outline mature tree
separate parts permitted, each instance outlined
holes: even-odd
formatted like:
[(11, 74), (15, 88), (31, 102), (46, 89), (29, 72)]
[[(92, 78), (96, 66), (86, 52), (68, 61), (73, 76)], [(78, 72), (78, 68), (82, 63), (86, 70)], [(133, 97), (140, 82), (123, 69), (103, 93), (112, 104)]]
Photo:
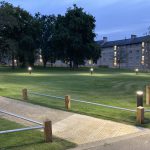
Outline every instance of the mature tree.
[(17, 50), (18, 46), (17, 48), (17, 42), (14, 37), (15, 37), (14, 29), (18, 28), (17, 18), (16, 20), (14, 13), (14, 9), (12, 5), (8, 3), (2, 2), (0, 4), (0, 29), (1, 45), (1, 55), (7, 54), (8, 58), (10, 57), (12, 59), (12, 63), (13, 65), (11, 66), (14, 66), (13, 59), (14, 61), (15, 54)]
[(5, 2), (1, 2), (0, 5), (0, 37), (2, 37), (3, 41), (3, 49), (5, 44), (5, 51), (7, 51), (9, 57), (9, 53), (12, 60), (12, 66), (14, 66), (14, 59), (16, 59), (20, 62), (19, 63), (21, 66), (32, 65), (34, 64), (34, 58), (35, 44), (37, 36), (36, 29), (36, 23), (34, 19), (28, 12), (24, 10), (19, 7), (14, 7), (14, 6), (10, 4)]
[(56, 22), (56, 27), (55, 34), (53, 38), (53, 43), (55, 48), (58, 52), (60, 56), (60, 57), (63, 61), (67, 61), (70, 63), (70, 67), (78, 67), (78, 65), (84, 64), (86, 59), (97, 59), (100, 55), (100, 49), (94, 40), (95, 36), (96, 36), (94, 32), (95, 26), (95, 18), (91, 15), (84, 12), (82, 8), (78, 8), (75, 4), (73, 8), (69, 8), (64, 16), (59, 15)]
[(41, 53), (43, 61), (43, 64), (45, 68), (48, 61), (52, 62), (51, 63), (51, 65), (55, 62), (56, 58), (55, 52), (52, 46), (52, 40), (54, 32), (55, 27), (55, 23), (56, 17), (53, 15), (42, 15), (38, 13), (38, 14), (35, 15), (35, 18), (39, 24), (39, 49), (41, 49)]

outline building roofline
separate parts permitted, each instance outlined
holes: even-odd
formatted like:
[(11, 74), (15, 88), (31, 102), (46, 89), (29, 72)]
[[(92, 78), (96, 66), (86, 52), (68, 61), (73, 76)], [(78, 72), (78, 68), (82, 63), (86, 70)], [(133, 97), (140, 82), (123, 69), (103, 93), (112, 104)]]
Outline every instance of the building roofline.
[(117, 46), (123, 46), (127, 45), (138, 44), (143, 42), (149, 39), (150, 39), (150, 35), (145, 36), (139, 37), (125, 39), (121, 40), (109, 41), (105, 42), (102, 40), (96, 42), (101, 45), (102, 48), (112, 47), (116, 45)]

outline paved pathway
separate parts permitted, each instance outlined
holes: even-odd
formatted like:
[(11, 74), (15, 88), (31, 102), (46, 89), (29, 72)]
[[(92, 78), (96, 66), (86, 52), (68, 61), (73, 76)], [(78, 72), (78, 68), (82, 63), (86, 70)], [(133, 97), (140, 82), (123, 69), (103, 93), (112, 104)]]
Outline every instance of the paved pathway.
[[(81, 144), (89, 143), (90, 142), (101, 141), (107, 139), (135, 133), (139, 133), (144, 130), (144, 131), (147, 129), (139, 128), (134, 126), (118, 123), (111, 121), (100, 119), (95, 118), (87, 116), (63, 111), (39, 106), (28, 103), (10, 99), (6, 98), (0, 97), (0, 109), (1, 109), (26, 117), (28, 117), (34, 120), (43, 122), (43, 120), (48, 119), (52, 120), (53, 124), (53, 134), (58, 137), (62, 138), (80, 145)], [(13, 117), (8, 117), (8, 119), (27, 125), (29, 125), (29, 123)], [(6, 117), (6, 115), (4, 115), (0, 114), (2, 117)]]
[(112, 138), (103, 140), (101, 141), (85, 144), (81, 145), (76, 148), (70, 149), (71, 150), (149, 150), (150, 148), (150, 131), (147, 130), (147, 131), (135, 133), (130, 135), (126, 135), (119, 137)]

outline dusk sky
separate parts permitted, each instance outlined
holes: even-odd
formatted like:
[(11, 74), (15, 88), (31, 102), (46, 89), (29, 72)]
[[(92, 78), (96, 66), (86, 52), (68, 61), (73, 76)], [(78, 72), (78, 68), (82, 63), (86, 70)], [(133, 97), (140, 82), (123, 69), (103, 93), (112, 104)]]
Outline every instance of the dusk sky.
[(67, 8), (72, 6), (73, 4), (77, 4), (78, 7), (82, 7), (88, 13), (92, 14), (96, 19), (96, 27), (95, 31), (97, 35), (97, 40), (101, 40), (103, 36), (107, 36), (109, 40), (115, 40), (119, 39), (130, 38), (131, 33), (132, 34), (136, 34), (138, 36), (143, 36), (148, 30), (149, 25), (150, 27), (150, 0), (129, 0), (131, 1), (125, 0), (72, 0), (7, 0), (7, 2), (9, 2), (15, 5), (16, 6), (20, 5), (19, 6), (27, 10), (32, 14), (39, 12), (43, 14), (61, 14), (63, 15), (66, 11)]

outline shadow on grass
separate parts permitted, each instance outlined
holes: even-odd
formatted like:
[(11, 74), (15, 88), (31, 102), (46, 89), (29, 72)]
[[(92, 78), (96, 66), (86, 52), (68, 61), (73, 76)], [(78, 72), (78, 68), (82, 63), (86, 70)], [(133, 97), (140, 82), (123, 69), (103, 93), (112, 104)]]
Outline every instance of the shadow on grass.
[(11, 146), (12, 145), (1, 147), (0, 145), (0, 150), (6, 150), (6, 149), (14, 150), (18, 149), (16, 150), (29, 149), (27, 148), (34, 150), (35, 148), (35, 150), (40, 148), (41, 150), (46, 149), (51, 149), (55, 148), (56, 149), (57, 147), (57, 150), (64, 150), (69, 148), (73, 148), (77, 146), (77, 144), (73, 143), (63, 139), (61, 139), (57, 137), (53, 137), (53, 141), (52, 143), (50, 142), (46, 143), (44, 140), (40, 140), (35, 142), (29, 142), (31, 141), (24, 143), (26, 144), (20, 143), (16, 143), (15, 145)]

